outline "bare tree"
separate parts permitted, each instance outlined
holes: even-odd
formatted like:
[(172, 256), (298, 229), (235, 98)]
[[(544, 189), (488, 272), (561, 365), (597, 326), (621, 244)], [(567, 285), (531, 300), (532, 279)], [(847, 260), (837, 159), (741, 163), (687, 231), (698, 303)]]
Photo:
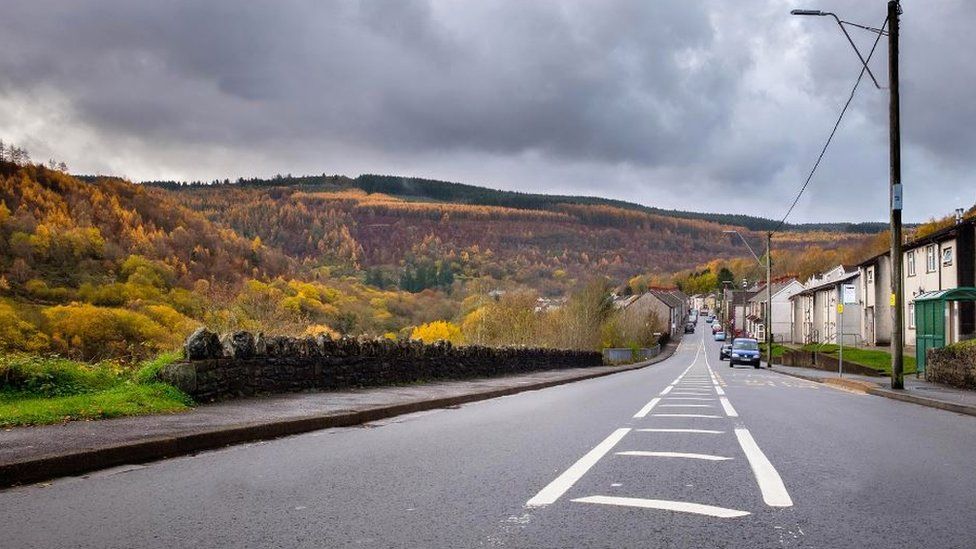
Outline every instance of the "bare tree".
[(5, 145), (2, 139), (0, 139), (0, 161), (5, 161), (6, 159), (6, 150)]
[(57, 167), (58, 171), (59, 171), (66, 174), (68, 173), (68, 168), (67, 164), (63, 161), (59, 162)]

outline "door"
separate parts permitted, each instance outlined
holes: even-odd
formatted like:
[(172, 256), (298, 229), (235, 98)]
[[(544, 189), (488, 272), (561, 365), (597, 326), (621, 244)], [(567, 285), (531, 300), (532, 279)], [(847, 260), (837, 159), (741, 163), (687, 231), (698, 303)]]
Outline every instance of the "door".
[(875, 332), (875, 322), (874, 307), (870, 306), (865, 308), (865, 340), (871, 345), (876, 345)]

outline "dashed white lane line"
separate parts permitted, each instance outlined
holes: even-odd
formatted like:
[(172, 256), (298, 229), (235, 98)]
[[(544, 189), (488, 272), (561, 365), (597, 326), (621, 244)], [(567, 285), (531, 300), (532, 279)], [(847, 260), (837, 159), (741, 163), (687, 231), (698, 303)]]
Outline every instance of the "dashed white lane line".
[(731, 404), (727, 397), (723, 396), (720, 396), (719, 399), (722, 406), (725, 412), (728, 417), (738, 417), (738, 414)]
[(631, 429), (627, 428), (620, 428), (615, 431), (566, 470), (526, 503), (527, 506), (534, 507), (548, 505), (554, 503), (568, 490), (594, 465), (618, 443)]
[(635, 498), (606, 496), (589, 496), (571, 500), (577, 502), (620, 506), (673, 511), (722, 518), (736, 518), (749, 515), (748, 512), (713, 506), (693, 503), (676, 501)]
[(649, 412), (661, 401), (661, 398), (657, 397), (650, 401), (633, 416), (635, 418), (642, 418), (646, 417)]
[(642, 429), (637, 429), (638, 432), (647, 432), (670, 433), (686, 433), (709, 434), (722, 434), (726, 432), (719, 430), (695, 429), (670, 428), (646, 428)]
[(735, 428), (735, 434), (751, 467), (761, 490), (764, 502), (768, 505), (774, 507), (791, 507), (793, 502), (778, 472), (758, 446), (748, 429), (742, 428)]
[(665, 389), (661, 391), (660, 395), (666, 395), (672, 391), (674, 387), (673, 385), (668, 385)]
[(718, 419), (722, 419), (722, 416), (701, 414), (686, 414), (674, 413), (676, 414), (668, 413), (655, 413), (652, 417), (672, 417), (695, 418), (703, 418)]
[(712, 461), (723, 461), (732, 460), (733, 458), (729, 457), (705, 454), (663, 451), (622, 451), (615, 454), (625, 456), (650, 457), (683, 458), (688, 459), (694, 459)]

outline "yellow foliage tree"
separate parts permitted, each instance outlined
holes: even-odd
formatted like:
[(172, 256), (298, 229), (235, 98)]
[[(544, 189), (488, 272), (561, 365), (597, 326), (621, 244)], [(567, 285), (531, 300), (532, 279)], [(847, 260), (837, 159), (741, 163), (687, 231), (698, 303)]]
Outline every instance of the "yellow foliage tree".
[(431, 343), (442, 340), (447, 341), (455, 345), (459, 345), (463, 344), (464, 340), (460, 327), (455, 324), (445, 321), (434, 321), (414, 328), (411, 334), (411, 339), (417, 339), (427, 343)]

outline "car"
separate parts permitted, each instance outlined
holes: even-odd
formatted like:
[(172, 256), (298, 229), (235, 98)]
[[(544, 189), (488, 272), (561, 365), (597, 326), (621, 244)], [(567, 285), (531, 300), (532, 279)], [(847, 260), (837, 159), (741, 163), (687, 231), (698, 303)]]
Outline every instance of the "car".
[(706, 323), (707, 323), (711, 324), (714, 320), (714, 318), (713, 316), (710, 316), (706, 317)]
[(722, 331), (722, 328), (720, 324), (716, 323), (713, 323), (711, 329), (713, 334), (717, 333), (718, 331)]
[(684, 333), (692, 333), (692, 335), (695, 331), (695, 324), (691, 322), (689, 322), (685, 324)]
[(720, 361), (726, 360), (730, 358), (732, 345), (727, 343), (721, 346), (720, 351)]
[(725, 332), (720, 330), (720, 331), (714, 333), (714, 340), (717, 341), (725, 341), (726, 337)]
[(745, 365), (751, 365), (755, 368), (760, 368), (760, 353), (758, 340), (751, 338), (735, 338), (732, 343), (730, 358), (730, 367), (740, 364)]

